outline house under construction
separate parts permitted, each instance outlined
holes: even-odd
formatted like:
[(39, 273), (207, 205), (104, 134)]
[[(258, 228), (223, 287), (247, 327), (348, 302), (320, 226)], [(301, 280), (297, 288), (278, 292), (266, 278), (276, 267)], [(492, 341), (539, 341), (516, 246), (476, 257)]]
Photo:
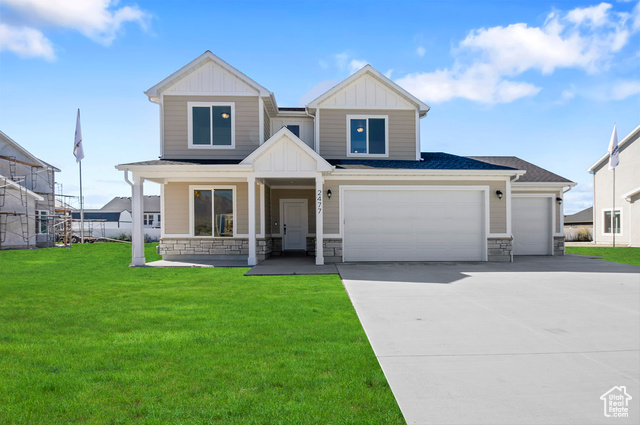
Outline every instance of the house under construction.
[[(14, 249), (55, 246), (56, 234), (60, 234), (66, 225), (64, 216), (71, 215), (56, 207), (56, 195), (55, 172), (60, 172), (59, 169), (37, 158), (0, 130), (0, 249)], [(61, 210), (56, 214), (56, 209)]]

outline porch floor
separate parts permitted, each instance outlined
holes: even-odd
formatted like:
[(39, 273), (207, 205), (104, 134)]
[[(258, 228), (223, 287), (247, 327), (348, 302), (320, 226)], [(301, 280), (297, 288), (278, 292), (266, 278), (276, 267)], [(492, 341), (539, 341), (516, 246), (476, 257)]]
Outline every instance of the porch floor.
[(246, 273), (245, 276), (259, 276), (282, 275), (309, 275), (332, 274), (338, 274), (336, 266), (332, 263), (321, 266), (315, 266), (315, 256), (285, 254), (282, 256), (273, 256), (261, 262)]

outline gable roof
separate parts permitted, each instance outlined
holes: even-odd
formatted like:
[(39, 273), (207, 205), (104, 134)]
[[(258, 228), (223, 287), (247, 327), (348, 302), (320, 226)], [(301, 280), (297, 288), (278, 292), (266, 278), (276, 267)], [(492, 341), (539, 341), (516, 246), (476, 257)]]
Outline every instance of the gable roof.
[(53, 168), (56, 172), (60, 172), (61, 170), (54, 166), (43, 161), (36, 157), (10, 137), (4, 132), (0, 131), (0, 138), (4, 139), (8, 143), (14, 147), (17, 150), (27, 157), (36, 164), (45, 168), (49, 167)]
[(319, 104), (360, 78), (365, 75), (370, 75), (380, 82), (388, 87), (412, 103), (419, 107), (420, 115), (423, 116), (430, 110), (430, 107), (394, 82), (373, 68), (371, 65), (368, 64), (326, 92), (310, 102), (307, 107), (311, 109), (316, 108)]
[[(618, 144), (620, 155), (622, 152), (622, 148), (640, 138), (640, 125), (639, 125), (623, 138)], [(604, 161), (608, 160), (609, 156), (608, 151), (590, 167), (587, 171), (593, 174), (596, 168), (598, 168)]]
[(322, 157), (299, 138), (292, 133), (287, 127), (283, 127), (264, 143), (239, 163), (244, 165), (255, 164), (264, 155), (271, 150), (285, 138), (290, 141), (312, 159), (316, 164), (317, 171), (332, 171), (331, 165)]
[(564, 224), (593, 224), (593, 206), (585, 209), (574, 214), (564, 216)]
[(421, 161), (407, 160), (345, 159), (329, 160), (329, 163), (336, 166), (336, 169), (429, 169), (452, 170), (510, 170), (517, 171), (517, 169), (512, 167), (492, 164), (468, 158), (440, 152), (421, 152)]
[(185, 77), (207, 63), (213, 62), (244, 82), (256, 90), (260, 96), (272, 96), (271, 92), (229, 64), (212, 53), (208, 50), (201, 55), (146, 91), (144, 92), (152, 101), (159, 96), (160, 92), (165, 88)]
[[(104, 212), (115, 212), (119, 213), (126, 210), (130, 212), (132, 208), (131, 197), (115, 197), (102, 207), (99, 211)], [(160, 212), (160, 197), (157, 195), (145, 195), (143, 199), (143, 212)]]
[(575, 185), (576, 183), (540, 167), (516, 157), (510, 156), (469, 156), (468, 158), (492, 164), (510, 167), (522, 170), (526, 170), (526, 174), (520, 177), (515, 183), (564, 183), (572, 185)]
[(11, 179), (0, 174), (1, 185), (20, 192), (23, 191), (29, 196), (39, 201), (44, 201), (43, 197), (12, 180)]

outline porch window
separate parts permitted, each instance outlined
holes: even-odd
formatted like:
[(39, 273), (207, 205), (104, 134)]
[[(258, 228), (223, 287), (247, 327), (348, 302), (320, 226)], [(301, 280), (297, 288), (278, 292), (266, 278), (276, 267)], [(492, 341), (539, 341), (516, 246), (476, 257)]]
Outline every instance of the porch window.
[(234, 232), (235, 212), (234, 191), (230, 188), (198, 188), (192, 190), (192, 228), (194, 236), (234, 237)]
[(349, 115), (347, 118), (347, 131), (348, 149), (347, 156), (369, 156), (388, 157), (388, 116), (361, 116)]
[[(604, 221), (603, 225), (604, 230), (604, 234), (612, 234), (612, 230), (611, 215), (612, 214), (611, 210), (607, 210), (609, 211), (604, 211)], [(613, 222), (614, 230), (616, 234), (621, 234), (621, 214), (620, 210), (615, 210), (615, 214), (613, 218)]]
[(235, 147), (235, 110), (234, 103), (192, 102), (188, 102), (188, 114), (189, 148), (231, 149)]

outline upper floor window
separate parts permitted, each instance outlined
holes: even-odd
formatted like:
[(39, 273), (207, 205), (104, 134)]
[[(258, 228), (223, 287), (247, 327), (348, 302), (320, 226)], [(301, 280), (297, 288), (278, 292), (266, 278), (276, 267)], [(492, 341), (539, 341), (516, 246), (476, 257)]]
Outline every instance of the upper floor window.
[(204, 102), (188, 102), (188, 130), (189, 134), (188, 138), (189, 148), (230, 149), (235, 148), (235, 103)]
[(287, 127), (295, 136), (299, 138), (300, 136), (300, 125), (288, 124), (284, 126)]
[(347, 115), (347, 156), (367, 156), (388, 157), (388, 116), (375, 116)]

